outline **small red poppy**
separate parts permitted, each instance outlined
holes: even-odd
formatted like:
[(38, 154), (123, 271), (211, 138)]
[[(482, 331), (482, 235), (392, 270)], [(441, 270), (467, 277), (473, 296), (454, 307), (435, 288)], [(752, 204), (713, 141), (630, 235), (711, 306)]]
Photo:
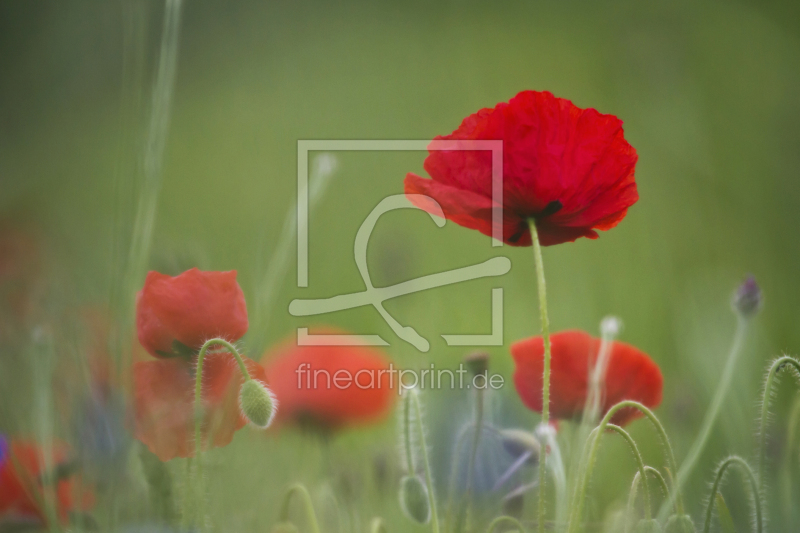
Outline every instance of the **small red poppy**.
[[(319, 429), (332, 430), (347, 426), (370, 423), (380, 420), (390, 411), (396, 397), (397, 371), (390, 373), (390, 362), (379, 350), (364, 346), (299, 346), (293, 338), (271, 352), (265, 362), (267, 381), (278, 402), (276, 421), (279, 425), (284, 423), (309, 424)], [(342, 333), (328, 330), (316, 333)], [(356, 343), (357, 337), (351, 339)]]
[[(599, 352), (601, 341), (582, 331), (572, 330), (551, 335), (551, 367), (550, 410), (551, 416), (561, 419), (572, 419), (580, 417), (583, 412), (589, 391), (589, 377)], [(631, 345), (613, 341), (607, 367), (601, 406), (601, 417), (614, 405), (624, 400), (635, 400), (650, 408), (656, 408), (661, 403), (663, 381), (660, 369), (647, 355)], [(539, 336), (518, 341), (510, 347), (515, 363), (514, 383), (517, 391), (525, 406), (537, 412), (542, 412), (543, 351), (543, 337)], [(642, 416), (636, 409), (622, 409), (611, 418), (612, 423), (622, 426)]]
[[(42, 448), (33, 442), (22, 440), (7, 440), (0, 435), (0, 521), (7, 518), (33, 519), (44, 523), (46, 519), (45, 512), (32, 492), (38, 490), (40, 498), (44, 493), (43, 478), (48, 474), (46, 470), (47, 464)], [(60, 520), (65, 521), (70, 511), (78, 510), (87, 511), (94, 501), (91, 493), (85, 491), (76, 499), (76, 487), (69, 475), (62, 475), (58, 480), (55, 489), (56, 508)], [(65, 463), (68, 454), (66, 445), (55, 442), (52, 452), (52, 465), (60, 465)]]
[[(189, 457), (194, 455), (196, 358), (190, 361), (183, 357), (153, 361), (138, 362), (133, 365), (133, 385), (135, 420), (135, 436), (163, 461), (178, 457)], [(201, 424), (201, 435), (205, 447), (222, 447), (230, 443), (235, 432), (245, 426), (246, 420), (239, 410), (239, 392), (244, 379), (233, 355), (225, 351), (208, 352), (203, 360), (202, 397), (203, 416)], [(251, 378), (266, 382), (264, 369), (252, 360), (243, 358)]]
[(144, 286), (137, 296), (137, 332), (140, 343), (152, 355), (158, 357), (169, 357), (182, 352), (183, 346), (197, 351), (207, 339), (218, 337), (233, 342), (242, 337), (248, 329), (247, 309), (243, 293), (236, 280), (236, 271), (221, 272), (203, 271), (194, 268), (174, 277), (152, 271), (148, 273)]
[[(437, 136), (434, 140), (503, 140), (503, 241), (509, 245), (526, 246), (532, 244), (527, 219), (535, 219), (541, 244), (546, 246), (573, 241), (581, 237), (598, 238), (597, 229), (610, 230), (623, 219), (629, 207), (638, 200), (634, 172), (637, 156), (635, 149), (625, 140), (621, 121), (615, 116), (602, 114), (594, 109), (580, 109), (568, 100), (554, 97), (550, 92), (522, 91), (509, 101), (480, 111), (465, 118), (459, 128), (449, 135)], [(448, 220), (492, 236), (492, 212), (495, 205), (492, 198), (492, 155), (490, 151), (450, 150), (430, 150), (423, 166), (432, 179), (425, 179), (410, 172), (405, 179), (405, 192), (409, 195), (424, 195), (437, 201)], [(410, 198), (415, 205), (429, 212), (436, 212), (431, 202), (417, 197)]]

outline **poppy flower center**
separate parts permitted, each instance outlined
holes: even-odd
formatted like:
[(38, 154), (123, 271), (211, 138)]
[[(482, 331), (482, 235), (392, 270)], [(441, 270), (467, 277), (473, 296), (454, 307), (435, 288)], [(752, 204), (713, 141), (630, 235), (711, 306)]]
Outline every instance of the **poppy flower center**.
[(556, 213), (562, 209), (563, 205), (560, 201), (556, 200), (548, 203), (544, 209), (537, 213), (528, 216), (524, 216), (523, 219), (519, 222), (517, 231), (508, 239), (512, 243), (517, 242), (529, 229), (527, 219), (532, 218), (538, 221)]

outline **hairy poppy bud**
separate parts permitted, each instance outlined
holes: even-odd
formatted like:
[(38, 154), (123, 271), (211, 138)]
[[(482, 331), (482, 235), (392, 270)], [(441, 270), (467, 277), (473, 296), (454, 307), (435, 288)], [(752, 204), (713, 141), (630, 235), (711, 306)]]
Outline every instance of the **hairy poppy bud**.
[(405, 515), (414, 521), (420, 524), (427, 524), (431, 518), (431, 510), (427, 488), (421, 479), (415, 475), (411, 475), (402, 477), (399, 495), (399, 500), (401, 508)]
[(533, 463), (538, 463), (539, 455), (541, 446), (538, 439), (532, 433), (519, 429), (505, 429), (500, 432), (503, 446), (506, 451), (516, 459), (520, 457), (524, 454), (529, 454), (530, 456), (526, 462)]
[(661, 533), (662, 530), (660, 525), (656, 519), (644, 519), (639, 521), (635, 529), (635, 533)]
[(667, 521), (665, 528), (665, 533), (695, 533), (695, 528), (690, 516), (686, 515), (676, 515), (671, 516)]
[(257, 380), (253, 379), (249, 379), (242, 385), (240, 393), (240, 405), (242, 413), (249, 422), (255, 426), (261, 428), (267, 428), (271, 423), (277, 410), (277, 401), (274, 395), (264, 384)]
[(748, 276), (745, 280), (739, 287), (733, 297), (733, 307), (740, 315), (746, 318), (754, 315), (760, 308), (763, 301), (761, 290), (753, 276)]

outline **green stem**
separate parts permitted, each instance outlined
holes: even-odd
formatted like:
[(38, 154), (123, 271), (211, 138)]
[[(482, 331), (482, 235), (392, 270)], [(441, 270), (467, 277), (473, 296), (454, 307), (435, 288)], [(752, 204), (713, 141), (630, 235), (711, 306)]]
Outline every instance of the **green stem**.
[[(547, 308), (546, 286), (541, 248), (535, 221), (532, 217), (528, 220), (533, 249), (536, 273), (544, 352), (542, 392), (542, 412), (541, 423), (547, 425), (549, 421), (551, 346), (549, 331), (549, 320)], [(539, 484), (538, 491), (538, 531), (544, 531), (546, 505), (545, 492), (546, 482), (546, 450), (542, 450), (545, 452), (540, 455), (538, 469)]]
[(495, 518), (488, 526), (487, 533), (494, 533), (494, 531), (500, 524), (506, 523), (517, 528), (520, 533), (525, 533), (525, 529), (519, 520), (511, 516), (506, 515), (502, 515)]
[(477, 389), (476, 394), (476, 406), (475, 419), (473, 433), (474, 434), (469, 458), (466, 483), (465, 498), (458, 515), (455, 529), (456, 533), (460, 533), (464, 523), (466, 513), (470, 504), (476, 459), (482, 431), (484, 409), (483, 402), (484, 397), (482, 389)]
[(800, 375), (800, 362), (793, 358), (788, 356), (783, 356), (772, 363), (765, 384), (762, 402), (762, 406), (759, 435), (758, 468), (759, 489), (764, 490), (766, 443), (766, 427), (768, 419), (769, 407), (773, 386), (777, 375), (782, 369), (788, 366), (794, 368), (798, 375)]
[[(655, 428), (665, 449), (670, 470), (675, 470), (675, 461), (674, 454), (667, 435), (661, 423), (649, 408), (636, 401), (626, 400), (614, 405), (606, 414), (602, 421), (593, 431), (586, 443), (586, 452), (581, 463), (581, 471), (583, 475), (578, 477), (578, 481), (576, 485), (575, 496), (567, 531), (571, 533), (576, 531), (582, 515), (586, 491), (595, 461), (600, 439), (610, 424), (611, 419), (619, 410), (627, 408), (635, 408), (645, 415)], [(674, 484), (670, 500), (674, 502), (677, 514), (684, 514), (682, 498), (680, 492), (680, 487)]]
[(312, 533), (320, 533), (319, 527), (310, 494), (303, 484), (298, 483), (291, 486), (285, 494), (279, 517), (280, 522), (289, 522), (289, 510), (292, 496), (296, 494), (301, 498), (303, 505), (308, 525)]
[[(716, 390), (710, 406), (705, 415), (701, 429), (680, 469), (677, 473), (676, 480), (676, 487), (680, 490), (687, 482), (710, 436), (712, 429), (731, 384), (737, 360), (741, 351), (747, 331), (748, 319), (739, 314), (734, 340), (725, 365), (722, 376)], [(669, 499), (663, 503), (658, 516), (659, 520), (665, 520), (672, 503)]]
[(652, 516), (651, 496), (646, 478), (646, 468), (641, 455), (634, 440), (627, 431), (616, 425), (608, 423), (607, 428), (613, 430), (623, 437), (629, 446), (637, 463), (638, 471), (641, 477), (644, 488), (645, 500), (645, 519), (650, 520)]
[(201, 425), (202, 379), (202, 375), (205, 356), (209, 347), (216, 344), (224, 346), (235, 358), (246, 381), (251, 379), (250, 375), (243, 360), (233, 344), (221, 338), (215, 338), (209, 340), (204, 343), (199, 352), (197, 362), (195, 390), (195, 458), (197, 461), (199, 471), (199, 458), (202, 450), (201, 433)]
[(704, 533), (709, 533), (711, 524), (713, 507), (722, 480), (726, 471), (730, 466), (735, 465), (739, 466), (749, 481), (756, 515), (756, 533), (763, 533), (763, 523), (761, 502), (756, 477), (748, 463), (740, 457), (736, 456), (732, 456), (727, 459), (721, 464), (717, 470), (706, 510), (705, 516)]
[(781, 470), (781, 486), (782, 506), (785, 523), (790, 523), (796, 510), (792, 503), (791, 492), (792, 466), (791, 468), (793, 454), (797, 448), (795, 446), (795, 439), (798, 427), (798, 419), (800, 419), (800, 395), (794, 399), (793, 405), (790, 411), (789, 420), (785, 441), (783, 463)]
[[(641, 477), (641, 471), (637, 470), (632, 483), (626, 508), (626, 516), (624, 528), (625, 533), (629, 530), (630, 523), (633, 518), (633, 509)], [(662, 474), (655, 468), (648, 466), (644, 466), (644, 471), (652, 475), (659, 483), (664, 495), (667, 496), (669, 492), (668, 486)]]
[(439, 523), (438, 514), (430, 464), (428, 456), (427, 447), (422, 419), (422, 411), (418, 392), (412, 389), (409, 393), (414, 402), (417, 425), (419, 435), (421, 452), (424, 468), (429, 501), (431, 510), (432, 528), (433, 533), (439, 533)]
[(407, 398), (403, 403), (404, 415), (404, 437), (407, 473), (413, 475), (416, 471), (414, 462), (411, 435), (411, 407), (410, 402)]

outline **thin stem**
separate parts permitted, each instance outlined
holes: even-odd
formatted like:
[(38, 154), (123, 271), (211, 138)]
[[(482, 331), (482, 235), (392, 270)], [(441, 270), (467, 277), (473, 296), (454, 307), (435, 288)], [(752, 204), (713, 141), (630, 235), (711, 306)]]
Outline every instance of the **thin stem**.
[(494, 531), (500, 524), (506, 523), (517, 528), (520, 533), (525, 533), (525, 529), (519, 520), (511, 516), (506, 515), (502, 515), (495, 518), (488, 526), (487, 533), (494, 533)]
[(431, 469), (430, 465), (422, 420), (422, 411), (418, 392), (414, 390), (409, 392), (414, 402), (417, 425), (417, 428), (419, 433), (420, 445), (424, 468), (429, 501), (431, 510), (432, 526), (433, 533), (439, 533), (439, 523), (437, 507), (433, 484)]
[(752, 495), (754, 508), (756, 515), (756, 533), (763, 533), (763, 523), (761, 502), (758, 487), (758, 483), (754, 473), (748, 463), (740, 457), (736, 456), (732, 456), (725, 460), (718, 468), (715, 477), (706, 510), (703, 533), (709, 533), (711, 524), (713, 508), (720, 485), (726, 471), (730, 466), (735, 465), (739, 466), (750, 484)]
[(616, 425), (608, 423), (607, 428), (613, 430), (623, 437), (629, 446), (637, 463), (638, 470), (641, 477), (644, 488), (645, 500), (645, 519), (649, 520), (652, 516), (651, 496), (646, 479), (646, 468), (637, 446), (634, 440), (627, 431)]
[(798, 375), (800, 375), (800, 362), (793, 358), (788, 356), (784, 356), (774, 361), (770, 368), (765, 384), (763, 395), (759, 435), (758, 468), (759, 489), (764, 490), (766, 443), (766, 429), (769, 411), (769, 405), (772, 394), (772, 389), (778, 373), (784, 368), (788, 366), (794, 368)]
[[(551, 345), (549, 331), (549, 320), (547, 308), (546, 286), (541, 248), (535, 221), (532, 217), (528, 220), (533, 249), (536, 273), (544, 352), (542, 400), (542, 414), (541, 423), (545, 425), (549, 424)], [(546, 449), (542, 449), (544, 453), (540, 454), (538, 469), (539, 482), (538, 507), (538, 531), (544, 531), (546, 504), (545, 496), (546, 478)]]
[(201, 348), (198, 355), (196, 374), (195, 393), (195, 457), (198, 462), (198, 470), (199, 468), (199, 459), (202, 448), (201, 435), (201, 412), (202, 390), (202, 378), (203, 366), (206, 353), (209, 347), (216, 344), (223, 346), (229, 350), (236, 360), (246, 381), (251, 379), (250, 375), (240, 355), (234, 346), (229, 342), (220, 338), (214, 338), (205, 342)]
[(404, 423), (404, 439), (406, 459), (407, 474), (414, 474), (416, 470), (414, 462), (411, 435), (411, 407), (410, 402), (407, 398), (403, 403)]
[[(634, 476), (630, 491), (626, 508), (626, 516), (624, 528), (625, 533), (629, 532), (629, 527), (633, 517), (633, 510), (638, 489), (641, 478), (641, 471), (637, 471)], [(664, 495), (667, 496), (669, 491), (666, 481), (661, 473), (656, 469), (649, 466), (645, 466), (644, 471), (650, 474), (658, 480)]]
[(785, 523), (790, 523), (794, 515), (795, 511), (791, 498), (792, 458), (794, 452), (797, 448), (795, 446), (795, 439), (798, 428), (798, 419), (800, 419), (800, 396), (797, 396), (790, 411), (789, 420), (785, 440), (783, 463), (781, 470), (781, 488), (782, 506)]
[(476, 389), (476, 409), (472, 444), (469, 458), (466, 484), (465, 497), (458, 515), (455, 530), (457, 533), (461, 531), (471, 498), (472, 489), (475, 465), (477, 458), (477, 453), (482, 432), (481, 430), (483, 422), (484, 407), (483, 402), (484, 398), (483, 389)]
[(285, 494), (279, 517), (280, 522), (289, 522), (289, 509), (292, 498), (292, 496), (296, 494), (301, 498), (303, 505), (307, 523), (312, 533), (320, 533), (319, 527), (310, 494), (303, 484), (298, 483), (291, 486)]
[[(619, 410), (627, 408), (635, 408), (645, 415), (655, 428), (665, 449), (670, 470), (675, 470), (675, 461), (674, 454), (667, 435), (661, 423), (649, 408), (636, 401), (626, 400), (614, 405), (607, 413), (599, 425), (594, 429), (586, 443), (586, 452), (582, 459), (580, 472), (584, 472), (578, 479), (572, 511), (568, 526), (568, 533), (576, 531), (583, 512), (583, 507), (586, 491), (595, 461), (600, 439), (610, 424), (611, 419)], [(680, 494), (680, 487), (674, 485), (670, 500), (675, 502), (676, 513), (684, 515), (682, 498)]]
[[(746, 337), (747, 327), (750, 320), (738, 314), (737, 326), (732, 345), (720, 380), (711, 403), (705, 415), (701, 429), (679, 471), (676, 476), (676, 486), (679, 490), (685, 485), (710, 437), (711, 431), (730, 387), (737, 361)], [(663, 503), (658, 516), (659, 520), (664, 520), (667, 516), (671, 502), (671, 498)]]

